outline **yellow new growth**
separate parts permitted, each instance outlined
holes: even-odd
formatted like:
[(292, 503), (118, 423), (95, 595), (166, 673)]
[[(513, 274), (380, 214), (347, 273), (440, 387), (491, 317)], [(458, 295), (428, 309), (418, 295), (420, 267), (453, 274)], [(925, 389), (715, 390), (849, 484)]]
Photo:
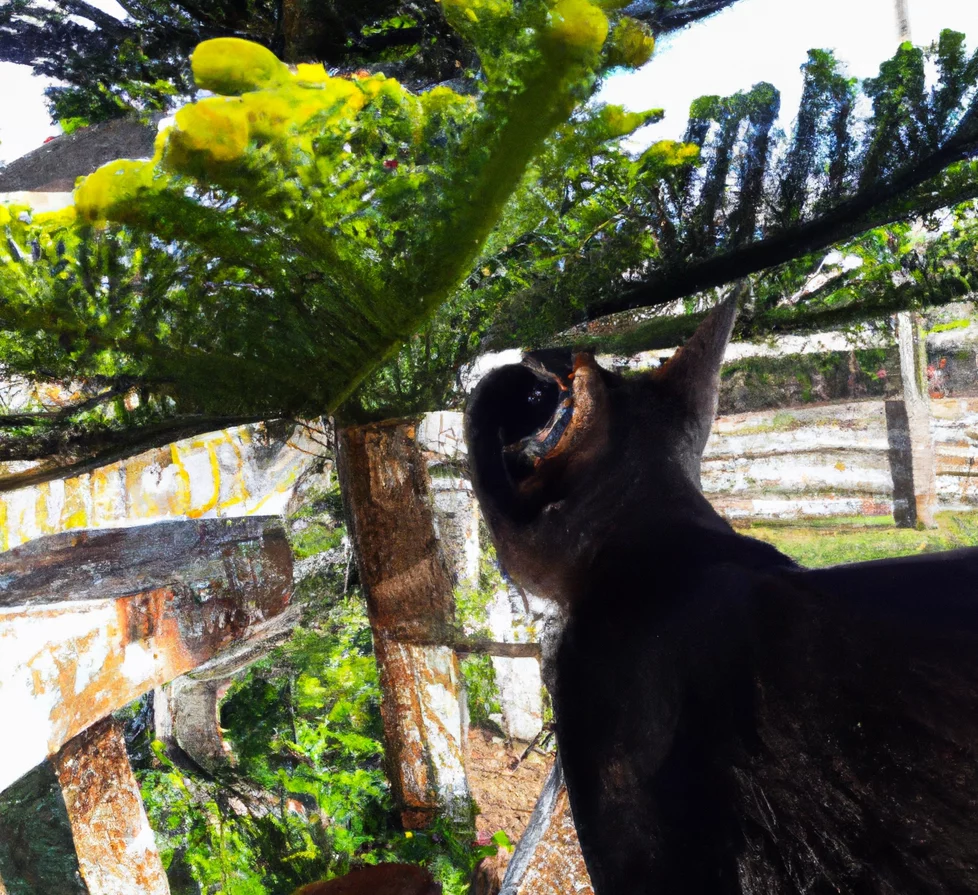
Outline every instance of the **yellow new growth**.
[(637, 164), (648, 171), (657, 172), (670, 168), (680, 167), (693, 161), (699, 156), (699, 149), (695, 144), (678, 142), (670, 140), (664, 140), (652, 144), (638, 160)]
[(153, 166), (151, 162), (128, 160), (116, 160), (103, 166), (79, 182), (74, 194), (76, 211), (82, 219), (91, 221), (105, 219), (107, 210), (121, 201), (133, 198), (142, 190), (154, 189)]
[(629, 112), (621, 105), (606, 105), (600, 109), (600, 119), (603, 129), (603, 134), (608, 139), (613, 139), (631, 134), (635, 129), (649, 121), (658, 118), (661, 110), (649, 110), (637, 112)]
[(468, 23), (476, 25), (487, 26), (513, 14), (513, 3), (509, 0), (443, 0), (442, 7), (446, 19), (456, 28), (464, 31)]
[(224, 95), (234, 95), (269, 87), (287, 84), (293, 77), (286, 66), (269, 50), (256, 43), (236, 38), (217, 38), (200, 43), (190, 57), (195, 81), (198, 87)]
[(583, 57), (600, 51), (608, 35), (609, 25), (608, 19), (602, 10), (586, 0), (559, 0), (552, 8), (550, 18), (550, 36), (552, 40), (574, 55)]
[(637, 68), (645, 64), (653, 55), (655, 43), (654, 38), (645, 25), (638, 21), (629, 17), (624, 17), (618, 24), (611, 36), (609, 58), (610, 64)]
[(178, 110), (174, 127), (163, 133), (157, 143), (156, 159), (149, 163), (123, 160), (105, 165), (80, 183), (74, 195), (80, 216), (93, 221), (111, 216), (122, 202), (136, 198), (140, 190), (162, 188), (167, 179), (159, 174), (161, 161), (163, 169), (175, 174), (204, 173), (212, 165), (222, 166), (240, 164), (253, 144), (289, 139), (315, 116), (318, 129), (344, 130), (365, 106), (379, 97), (402, 102), (409, 96), (397, 81), (378, 74), (359, 79), (329, 76), (322, 65), (300, 65), (294, 75), (264, 47), (240, 39), (224, 38), (203, 42), (191, 57), (197, 85), (228, 95), (206, 98)]

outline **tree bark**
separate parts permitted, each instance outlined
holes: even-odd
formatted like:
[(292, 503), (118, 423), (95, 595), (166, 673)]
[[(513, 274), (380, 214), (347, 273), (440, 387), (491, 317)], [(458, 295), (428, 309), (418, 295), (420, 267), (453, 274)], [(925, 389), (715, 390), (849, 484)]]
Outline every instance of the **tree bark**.
[(454, 651), (454, 585), (435, 533), (426, 463), (417, 446), (415, 421), (391, 421), (341, 430), (339, 440), (339, 470), (341, 486), (373, 634), (382, 691), (382, 711), (389, 776), (406, 828), (426, 826), (439, 812), (462, 816), (471, 805), (463, 758), (465, 715), (459, 663)]
[(52, 760), (61, 788), (72, 831), (81, 874), (91, 895), (130, 895), (135, 892), (151, 895), (169, 895), (169, 885), (142, 802), (139, 787), (131, 769), (121, 728), (114, 719), (105, 719), (66, 744)]
[(936, 503), (936, 465), (933, 439), (931, 435), (929, 401), (925, 387), (921, 355), (920, 322), (918, 316), (910, 311), (896, 315), (902, 386), (907, 430), (906, 446), (908, 450), (912, 492), (908, 497), (910, 510), (895, 521), (903, 527), (935, 527), (934, 514)]
[(910, 21), (907, 0), (895, 0), (895, 9), (897, 24), (898, 37), (901, 42), (908, 41), (911, 39)]
[(220, 726), (220, 701), (230, 684), (228, 680), (216, 680), (198, 681), (189, 676), (182, 676), (154, 690), (154, 724), (156, 736), (170, 749), (177, 748), (203, 769), (212, 774), (232, 763), (231, 746), (224, 740)]

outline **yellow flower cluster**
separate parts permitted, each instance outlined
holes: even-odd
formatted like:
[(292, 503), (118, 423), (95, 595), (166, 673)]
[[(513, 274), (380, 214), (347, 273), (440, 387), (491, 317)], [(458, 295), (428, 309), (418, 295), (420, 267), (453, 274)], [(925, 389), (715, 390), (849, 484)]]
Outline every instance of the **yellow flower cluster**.
[(442, 5), (445, 16), (454, 26), (464, 25), (463, 19), (474, 24), (484, 24), (513, 15), (513, 0), (442, 0)]
[[(234, 165), (243, 160), (250, 147), (291, 137), (310, 120), (317, 117), (317, 131), (344, 128), (368, 103), (387, 98), (398, 104), (415, 99), (396, 81), (379, 73), (362, 78), (331, 77), (322, 65), (301, 64), (294, 74), (268, 50), (251, 42), (233, 38), (220, 38), (200, 44), (191, 58), (197, 85), (221, 94), (183, 107), (175, 115), (175, 126), (160, 136), (153, 162), (118, 161), (110, 163), (86, 178), (75, 192), (80, 215), (89, 220), (102, 219), (123, 200), (135, 198), (142, 190), (163, 188), (166, 177), (161, 171), (201, 175), (218, 166)], [(444, 105), (458, 98), (451, 90), (432, 91), (431, 105)]]
[(190, 57), (195, 81), (199, 88), (223, 95), (235, 95), (274, 86), (287, 84), (293, 76), (287, 67), (269, 50), (256, 43), (236, 38), (219, 38), (206, 41), (198, 45)]

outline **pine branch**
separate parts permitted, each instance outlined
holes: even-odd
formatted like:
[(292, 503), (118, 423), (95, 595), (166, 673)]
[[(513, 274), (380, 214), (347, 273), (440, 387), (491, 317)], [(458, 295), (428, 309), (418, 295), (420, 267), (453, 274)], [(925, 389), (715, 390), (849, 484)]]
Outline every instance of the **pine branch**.
[(121, 37), (130, 35), (132, 31), (131, 27), (127, 25), (122, 21), (83, 0), (59, 0), (60, 4), (67, 12), (92, 21), (96, 26), (106, 32)]
[[(932, 178), (951, 164), (978, 152), (978, 142), (971, 140), (963, 144), (949, 145), (892, 180), (869, 187), (818, 218), (723, 254), (657, 272), (639, 285), (588, 309), (588, 319), (593, 320), (612, 313), (662, 305), (683, 297), (722, 285), (843, 241), (869, 229), (916, 216), (925, 215), (950, 204), (950, 198), (940, 193), (924, 193), (920, 201), (909, 205), (906, 195)], [(955, 203), (978, 196), (978, 177), (969, 188), (958, 191), (952, 199)]]
[(0, 429), (20, 428), (40, 424), (55, 424), (71, 418), (80, 413), (90, 410), (126, 393), (139, 384), (137, 380), (127, 380), (123, 383), (117, 383), (110, 388), (78, 403), (67, 405), (55, 411), (39, 411), (0, 415)]
[(628, 13), (636, 18), (649, 24), (657, 35), (661, 35), (684, 28), (696, 22), (716, 14), (733, 5), (738, 0), (689, 0), (677, 3), (664, 3), (659, 0), (639, 0), (628, 7)]

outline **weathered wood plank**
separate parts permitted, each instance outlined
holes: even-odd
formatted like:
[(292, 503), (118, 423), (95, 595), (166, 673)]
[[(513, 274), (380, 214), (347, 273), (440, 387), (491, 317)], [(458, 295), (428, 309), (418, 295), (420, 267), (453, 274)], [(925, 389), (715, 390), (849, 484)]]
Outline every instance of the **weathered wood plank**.
[(577, 837), (562, 771), (558, 760), (545, 783), (528, 825), (507, 868), (499, 895), (560, 895), (571, 892), (581, 895), (593, 895), (593, 890)]
[(73, 835), (80, 872), (91, 895), (170, 895), (168, 880), (142, 802), (139, 787), (130, 766), (121, 726), (112, 719), (104, 719), (65, 745), (52, 760), (61, 788)]
[(71, 547), (78, 534), (42, 539), (0, 556), (4, 597), (0, 605), (0, 717), (17, 719), (17, 735), (0, 738), (0, 791), (85, 729), (146, 692), (206, 663), (228, 647), (265, 634), (269, 620), (284, 612), (291, 598), (292, 558), (280, 524), (266, 519), (167, 523), (121, 532), (89, 532)]
[(209, 588), (200, 598), (224, 597), (239, 601), (266, 591), (272, 582), (266, 575), (288, 564), (287, 579), (291, 582), (291, 556), (286, 536), (277, 517), (248, 517), (234, 520), (216, 519), (168, 522), (128, 528), (67, 532), (37, 539), (0, 554), (0, 607), (37, 605), (68, 601), (115, 598), (167, 587)]

